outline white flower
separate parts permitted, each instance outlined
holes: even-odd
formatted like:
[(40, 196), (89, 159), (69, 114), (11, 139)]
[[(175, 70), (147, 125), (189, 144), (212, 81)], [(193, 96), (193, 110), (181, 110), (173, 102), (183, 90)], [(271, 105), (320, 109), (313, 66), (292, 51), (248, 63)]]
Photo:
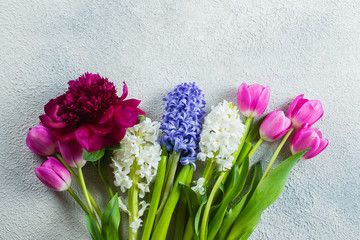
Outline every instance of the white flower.
[(134, 220), (136, 221), (133, 221), (130, 225), (131, 229), (132, 227), (132, 232), (135, 234), (137, 231), (142, 225), (142, 220), (139, 218), (135, 217)]
[[(114, 181), (115, 186), (120, 187), (121, 191), (124, 192), (132, 187), (133, 185), (137, 187), (139, 191), (138, 198), (144, 198), (146, 193), (150, 191), (150, 185), (155, 178), (157, 172), (158, 164), (161, 159), (161, 147), (158, 141), (160, 130), (159, 132), (160, 123), (156, 122), (152, 122), (148, 117), (144, 121), (132, 127), (127, 129), (124, 137), (120, 143), (121, 149), (114, 150), (111, 167), (112, 165), (115, 180)], [(149, 204), (142, 200), (139, 205), (138, 217), (135, 218), (135, 221), (130, 224), (133, 232), (136, 233), (137, 229), (141, 226), (142, 220), (140, 219)], [(129, 213), (126, 202), (121, 199), (119, 201), (119, 207), (124, 211)], [(137, 182), (130, 178), (130, 173), (137, 175), (138, 180)]]
[(205, 118), (200, 137), (201, 137), (199, 145), (200, 151), (197, 157), (199, 160), (204, 161), (207, 159), (214, 158), (218, 166), (220, 171), (231, 169), (234, 158), (232, 154), (237, 151), (239, 144), (245, 130), (245, 126), (240, 119), (237, 108), (230, 103), (224, 100), (223, 103), (219, 103), (216, 107), (212, 107), (212, 110)]
[(205, 194), (204, 183), (205, 179), (201, 177), (202, 178), (199, 178), (196, 182), (196, 186), (190, 188), (193, 190), (193, 191), (199, 193), (200, 195), (204, 195)]
[(119, 208), (123, 211), (127, 213), (129, 213), (127, 206), (128, 204), (127, 200), (126, 200), (122, 197), (120, 197), (122, 196), (118, 197), (119, 204)]

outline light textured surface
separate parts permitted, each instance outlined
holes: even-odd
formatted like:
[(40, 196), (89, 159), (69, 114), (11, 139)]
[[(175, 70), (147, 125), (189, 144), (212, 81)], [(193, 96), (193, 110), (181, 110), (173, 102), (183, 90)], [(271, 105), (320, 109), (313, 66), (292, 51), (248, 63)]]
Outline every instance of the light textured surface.
[[(177, 84), (186, 81), (195, 81), (204, 91), (207, 104), (206, 110), (223, 99), (235, 102), (237, 88), (241, 82), (252, 83), (256, 82), (271, 86), (272, 94), (267, 113), (279, 107), (286, 110), (292, 99), (302, 92), (310, 99), (322, 99), (325, 111), (324, 117), (316, 124), (330, 141), (328, 149), (313, 160), (300, 162), (292, 173), (282, 195), (263, 215), (261, 221), (251, 239), (360, 239), (360, 190), (359, 186), (360, 154), (360, 127), (359, 123), (360, 99), (358, 92), (360, 87), (360, 1), (356, 0), (277, 0), (253, 0), (231, 1), (227, 0), (151, 1), (136, 0), (128, 1), (75, 1), (5, 0), (0, 2), (0, 79), (0, 148), (1, 152), (0, 173), (0, 239), (90, 239), (84, 224), (84, 215), (66, 193), (55, 193), (46, 189), (35, 177), (33, 168), (41, 164), (42, 159), (29, 151), (25, 144), (26, 130), (38, 122), (38, 116), (43, 113), (43, 105), (50, 99), (64, 92), (68, 80), (76, 78), (86, 71), (97, 72), (110, 78), (119, 88), (123, 80), (127, 82), (131, 97), (142, 99), (141, 106), (152, 119), (160, 120), (163, 109), (161, 98)], [(96, 197), (105, 202), (106, 196), (95, 173), (88, 167), (87, 171), (90, 190), (103, 192)], [(268, 161), (267, 151), (274, 151), (275, 145), (264, 144), (253, 159), (263, 158)]]

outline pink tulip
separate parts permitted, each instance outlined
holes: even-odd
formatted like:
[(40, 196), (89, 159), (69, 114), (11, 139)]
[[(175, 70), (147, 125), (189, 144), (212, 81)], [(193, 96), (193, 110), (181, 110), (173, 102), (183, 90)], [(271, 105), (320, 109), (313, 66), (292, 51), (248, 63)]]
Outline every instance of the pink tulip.
[(301, 158), (304, 159), (309, 159), (314, 157), (324, 150), (327, 146), (328, 145), (328, 141), (327, 139), (323, 139), (322, 136), (321, 132), (316, 128), (310, 127), (305, 127), (298, 131), (295, 135), (292, 141), (291, 146), (291, 152), (294, 154), (308, 148), (312, 148)]
[(51, 155), (56, 152), (55, 151), (56, 146), (56, 142), (55, 138), (51, 134), (50, 130), (41, 123), (40, 124), (34, 127), (29, 129), (29, 131), (27, 135), (26, 143), (30, 150), (34, 152), (35, 153), (42, 155)]
[(312, 126), (311, 125), (313, 124), (321, 118), (323, 114), (323, 109), (320, 101), (318, 100), (311, 100), (305, 99), (303, 98), (304, 94), (302, 94), (297, 97), (294, 100), (290, 106), (288, 111), (287, 113), (287, 117), (290, 118), (293, 124), (296, 129), (300, 129), (306, 125)]
[(291, 120), (285, 116), (284, 112), (280, 110), (277, 110), (272, 112), (265, 118), (260, 127), (260, 135), (263, 140), (270, 142), (278, 140), (288, 132), (292, 126)]
[(86, 163), (86, 162), (83, 158), (83, 149), (79, 143), (74, 140), (68, 143), (60, 142), (59, 140), (58, 145), (59, 149), (62, 156), (65, 162), (71, 167), (76, 168), (83, 167)]
[(270, 90), (269, 86), (265, 87), (261, 85), (257, 84), (250, 85), (248, 86), (244, 83), (242, 83), (238, 89), (237, 101), (238, 103), (239, 108), (242, 114), (247, 117), (257, 117), (261, 115), (265, 111), (268, 104), (269, 99), (270, 95)]
[(41, 182), (51, 189), (55, 191), (62, 191), (66, 190), (70, 187), (71, 181), (71, 176), (67, 169), (55, 158), (51, 157), (48, 157), (48, 160), (44, 162), (41, 166), (42, 167), (36, 167), (35, 169), (35, 173)]

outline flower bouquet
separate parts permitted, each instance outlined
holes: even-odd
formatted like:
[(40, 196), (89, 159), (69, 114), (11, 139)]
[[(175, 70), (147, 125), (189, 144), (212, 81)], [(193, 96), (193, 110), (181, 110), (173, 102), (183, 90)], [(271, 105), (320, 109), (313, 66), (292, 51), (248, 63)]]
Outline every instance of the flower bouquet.
[[(46, 186), (55, 191), (67, 191), (84, 211), (86, 227), (94, 240), (131, 239), (155, 240), (168, 238), (177, 240), (198, 239), (204, 240), (221, 239), (248, 239), (260, 221), (262, 212), (276, 200), (285, 186), (288, 176), (299, 159), (313, 158), (327, 147), (329, 140), (322, 138), (321, 131), (311, 126), (323, 116), (321, 101), (305, 99), (303, 95), (298, 96), (291, 104), (286, 115), (282, 110), (275, 110), (265, 117), (254, 122), (267, 109), (271, 89), (257, 84), (251, 85), (241, 84), (238, 90), (237, 106), (225, 100), (216, 105), (206, 115), (204, 95), (195, 83), (184, 83), (179, 85), (164, 98), (165, 109), (161, 124), (145, 116), (145, 112), (138, 108), (140, 101), (135, 99), (126, 99), (128, 92), (125, 82), (120, 98), (113, 83), (97, 74), (86, 73), (77, 79), (70, 81), (68, 90), (62, 95), (50, 100), (44, 107), (45, 114), (40, 116), (40, 123), (29, 130), (26, 142), (31, 151), (48, 157), (40, 167), (35, 168), (35, 174)], [(87, 163), (93, 165), (109, 195), (107, 206), (99, 206), (91, 193), (87, 189), (82, 168)], [(250, 166), (250, 160), (263, 141), (273, 142), (282, 139), (270, 159), (264, 172), (259, 161)], [(274, 168), (274, 162), (289, 138), (292, 155)], [(127, 216), (129, 230), (127, 236), (119, 232), (120, 216)], [(193, 177), (197, 163), (206, 165), (199, 178), (195, 181)], [(71, 184), (75, 181), (82, 188), (82, 197), (72, 189)], [(108, 175), (108, 168), (112, 169), (113, 175)], [(173, 220), (173, 231), (168, 230)], [(243, 122), (240, 112), (245, 118)]]

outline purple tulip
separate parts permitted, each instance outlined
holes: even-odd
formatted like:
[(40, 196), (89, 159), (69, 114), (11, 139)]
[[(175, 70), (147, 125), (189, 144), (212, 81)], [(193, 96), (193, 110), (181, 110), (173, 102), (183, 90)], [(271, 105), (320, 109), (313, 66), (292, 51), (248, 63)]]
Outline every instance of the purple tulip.
[(65, 162), (71, 167), (76, 168), (83, 167), (86, 163), (86, 162), (83, 158), (83, 149), (79, 143), (74, 140), (68, 143), (60, 142), (59, 140), (58, 145), (59, 149), (62, 156)]
[(270, 90), (269, 86), (265, 87), (261, 85), (257, 84), (250, 85), (248, 86), (244, 83), (242, 83), (239, 88), (238, 91), (237, 100), (239, 108), (242, 114), (247, 117), (257, 117), (261, 115), (265, 111), (268, 104), (269, 99), (270, 95)]
[(63, 191), (67, 190), (70, 186), (71, 182), (71, 176), (67, 169), (55, 158), (51, 157), (48, 157), (48, 160), (44, 162), (41, 166), (42, 167), (36, 167), (35, 169), (35, 173), (39, 180), (46, 185), (46, 186), (55, 191)]
[(311, 100), (305, 99), (303, 98), (304, 94), (302, 94), (297, 97), (294, 100), (290, 106), (288, 111), (287, 113), (287, 117), (291, 119), (293, 125), (296, 129), (300, 129), (307, 125), (310, 126), (320, 119), (322, 117), (323, 113), (323, 109), (320, 101), (318, 100)]
[(324, 150), (327, 146), (329, 141), (327, 139), (323, 139), (322, 136), (321, 132), (316, 128), (310, 127), (305, 127), (298, 131), (295, 135), (292, 141), (291, 146), (291, 152), (294, 154), (308, 148), (312, 148), (301, 158), (304, 159), (309, 159), (314, 157)]
[(42, 155), (51, 155), (56, 152), (55, 151), (56, 145), (56, 140), (52, 135), (49, 128), (45, 127), (41, 122), (40, 124), (34, 127), (29, 129), (29, 131), (27, 135), (26, 143), (30, 150), (34, 152), (35, 153)]
[(277, 110), (272, 112), (265, 118), (260, 127), (260, 135), (263, 140), (270, 142), (278, 140), (288, 132), (292, 126), (291, 120), (285, 116), (284, 112), (280, 110)]

